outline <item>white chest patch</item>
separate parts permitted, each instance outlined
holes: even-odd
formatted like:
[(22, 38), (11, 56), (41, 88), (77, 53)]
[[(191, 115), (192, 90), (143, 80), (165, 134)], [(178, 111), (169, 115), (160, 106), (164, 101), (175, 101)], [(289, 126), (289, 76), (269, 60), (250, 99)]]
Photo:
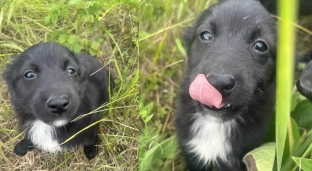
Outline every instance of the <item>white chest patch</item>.
[(60, 119), (62, 120), (57, 120), (52, 123), (52, 125), (56, 127), (60, 127), (64, 126), (68, 124), (68, 121), (64, 119)]
[(43, 150), (48, 152), (53, 153), (60, 151), (62, 151), (62, 149), (56, 139), (53, 139), (53, 135), (55, 134), (55, 129), (54, 127), (43, 122), (39, 120), (37, 120), (35, 121), (29, 125), (29, 129), (28, 136), (31, 140), (34, 145)]
[(227, 161), (227, 156), (232, 150), (229, 140), (230, 135), (231, 137), (231, 129), (235, 128), (235, 121), (221, 122), (215, 118), (209, 117), (204, 117), (200, 114), (195, 114), (195, 121), (191, 128), (192, 134), (192, 138), (187, 144), (191, 152), (195, 153), (195, 157), (199, 159), (201, 163), (205, 164), (209, 164), (213, 162), (218, 158), (223, 159), (221, 160)]

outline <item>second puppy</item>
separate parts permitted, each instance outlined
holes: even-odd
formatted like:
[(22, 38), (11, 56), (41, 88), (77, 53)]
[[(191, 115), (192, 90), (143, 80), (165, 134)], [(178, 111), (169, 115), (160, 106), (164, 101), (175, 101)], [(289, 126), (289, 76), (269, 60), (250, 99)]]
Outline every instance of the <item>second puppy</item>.
[(241, 160), (245, 154), (260, 145), (266, 133), (268, 122), (273, 113), (275, 95), (276, 25), (275, 21), (266, 10), (258, 1), (250, 0), (223, 0), (201, 13), (192, 27), (186, 29), (183, 37), (188, 57), (187, 68), (180, 89), (176, 119), (177, 134), (179, 143), (186, 160), (188, 168), (192, 171), (208, 171), (215, 167), (217, 171), (237, 171), (246, 170)]

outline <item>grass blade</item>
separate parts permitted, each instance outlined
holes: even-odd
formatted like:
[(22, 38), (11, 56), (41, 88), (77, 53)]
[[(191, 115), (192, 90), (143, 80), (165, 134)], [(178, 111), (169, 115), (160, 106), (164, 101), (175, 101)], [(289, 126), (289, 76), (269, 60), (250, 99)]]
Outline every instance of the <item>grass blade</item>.
[(297, 1), (287, 0), (279, 0), (279, 14), (283, 20), (279, 20), (278, 24), (279, 28), (278, 33), (278, 45), (277, 73), (277, 87), (276, 118), (276, 141), (277, 167), (278, 171), (281, 170), (283, 154), (287, 132), (287, 126), (290, 121), (291, 102), (292, 88), (293, 84), (292, 80), (293, 76), (293, 70), (295, 49), (294, 45), (295, 39), (295, 30), (292, 24), (296, 17), (296, 6)]
[(0, 33), (2, 32), (2, 28), (3, 14), (3, 10), (4, 12), (3, 7), (0, 12)]

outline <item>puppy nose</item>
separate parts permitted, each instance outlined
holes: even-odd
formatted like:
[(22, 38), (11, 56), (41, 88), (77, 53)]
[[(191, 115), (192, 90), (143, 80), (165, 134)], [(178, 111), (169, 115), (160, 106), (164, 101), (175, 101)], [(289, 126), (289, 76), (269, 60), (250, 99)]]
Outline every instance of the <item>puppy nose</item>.
[(232, 75), (222, 74), (218, 74), (212, 73), (207, 76), (207, 78), (208, 82), (216, 89), (220, 92), (223, 98), (229, 96), (231, 93), (235, 85), (235, 80), (233, 76)]
[(66, 111), (68, 107), (69, 101), (68, 97), (64, 95), (62, 95), (62, 96), (50, 98), (48, 99), (47, 104), (48, 108), (50, 109), (52, 113), (58, 114), (62, 114), (61, 113)]

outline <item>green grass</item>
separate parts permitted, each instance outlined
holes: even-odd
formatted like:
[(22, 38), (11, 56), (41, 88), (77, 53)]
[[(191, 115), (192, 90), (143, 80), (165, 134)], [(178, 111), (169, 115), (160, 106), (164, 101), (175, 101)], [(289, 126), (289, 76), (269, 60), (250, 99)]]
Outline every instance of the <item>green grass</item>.
[[(140, 166), (140, 170), (159, 170), (163, 171), (176, 170), (185, 170), (186, 167), (177, 145), (175, 138), (175, 129), (173, 124), (173, 120), (175, 112), (175, 102), (182, 74), (185, 68), (186, 56), (185, 51), (181, 43), (181, 35), (184, 27), (192, 24), (194, 18), (204, 9), (216, 1), (193, 0), (195, 1), (181, 0), (168, 1), (162, 0), (143, 0), (140, 5), (140, 30), (139, 34), (140, 46), (140, 108), (139, 112), (144, 124), (140, 139), (140, 149), (139, 154)], [(311, 157), (311, 150), (309, 146), (311, 135), (311, 128), (312, 104), (304, 98), (298, 94), (293, 84), (291, 113), (288, 111), (294, 119), (291, 125), (293, 137), (287, 136), (284, 150), (282, 170), (286, 171), (299, 169), (290, 156), (303, 157)], [(301, 18), (297, 25), (298, 38), (296, 43), (300, 55), (312, 48), (311, 21), (311, 17)], [(269, 133), (274, 133), (276, 129), (272, 128)], [(292, 151), (288, 146), (293, 146)]]
[(53, 41), (63, 44), (76, 52), (85, 52), (97, 57), (108, 68), (115, 78), (117, 85), (113, 92), (110, 102), (101, 106), (97, 111), (103, 111), (103, 118), (100, 122), (100, 134), (99, 151), (96, 157), (91, 161), (87, 160), (81, 148), (73, 152), (66, 152), (62, 154), (51, 155), (36, 149), (21, 157), (16, 156), (12, 151), (15, 144), (21, 140), (24, 135), (18, 131), (17, 124), (5, 85), (1, 78), (0, 88), (0, 170), (86, 170), (137, 170), (138, 164), (138, 140), (140, 124), (138, 113), (138, 47), (138, 2), (134, 0), (112, 0), (108, 1), (98, 0), (89, 1), (77, 0), (66, 1), (62, 0), (55, 1), (47, 0), (10, 0), (0, 2), (0, 72), (3, 68), (16, 55), (33, 44), (40, 42)]
[[(279, 45), (277, 48), (277, 81), (276, 104), (276, 150), (277, 166), (277, 170), (280, 171), (281, 169), (283, 156), (287, 134), (287, 126), (291, 127), (290, 120), (291, 104), (294, 70), (293, 72), (294, 65), (295, 47), (293, 42), (295, 42), (295, 27), (291, 23), (296, 22), (297, 14), (297, 10), (291, 12), (294, 8), (297, 9), (297, 3), (294, 1), (288, 0), (284, 1), (278, 0), (279, 8), (279, 15), (283, 20), (278, 20), (278, 37), (277, 44)], [(295, 144), (290, 142), (293, 141), (293, 137), (292, 131), (288, 131), (289, 140), (290, 148)], [(287, 75), (287, 77), (284, 76)]]

